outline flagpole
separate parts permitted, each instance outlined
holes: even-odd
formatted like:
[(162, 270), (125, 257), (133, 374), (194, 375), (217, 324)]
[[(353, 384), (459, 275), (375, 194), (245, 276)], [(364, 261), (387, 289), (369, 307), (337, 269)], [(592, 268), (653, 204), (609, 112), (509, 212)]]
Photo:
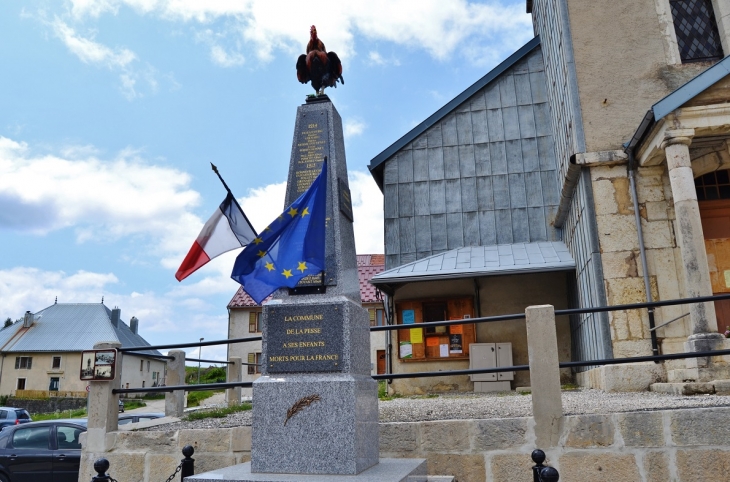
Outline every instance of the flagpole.
[(254, 227), (245, 214), (243, 210), (233, 194), (220, 174), (217, 167), (211, 162), (212, 169), (217, 175), (226, 190), (233, 200), (233, 201), (243, 215), (246, 220), (253, 231), (256, 237), (258, 237), (258, 234)]

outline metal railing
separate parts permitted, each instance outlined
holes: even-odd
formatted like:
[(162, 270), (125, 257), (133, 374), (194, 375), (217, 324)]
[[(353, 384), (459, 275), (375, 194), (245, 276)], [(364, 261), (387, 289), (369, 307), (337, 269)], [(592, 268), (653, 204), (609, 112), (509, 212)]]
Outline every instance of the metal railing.
[[(690, 352), (670, 354), (563, 362), (559, 363), (559, 368), (570, 368), (635, 363), (651, 361), (656, 362), (675, 359), (709, 357), (730, 355), (730, 350), (716, 350), (701, 352)], [(730, 293), (710, 296), (607, 306), (603, 307), (562, 309), (553, 311), (556, 316), (641, 309), (652, 309), (658, 307), (708, 302), (730, 299)], [(376, 380), (387, 380), (411, 378), (453, 376), (529, 370), (529, 365), (518, 365), (507, 367), (403, 373), (390, 373), (371, 376)], [(141, 388), (114, 389), (112, 393), (121, 394), (156, 392), (172, 392), (178, 390), (192, 391), (225, 388), (252, 387), (253, 382), (221, 382), (208, 384), (164, 386)], [(119, 352), (133, 352), (141, 350), (189, 348), (256, 341), (262, 340), (262, 335), (243, 338), (165, 345), (120, 348)], [(417, 326), (394, 324), (369, 327), (371, 332), (399, 330), (417, 327), (424, 328), (465, 324), (465, 319), (417, 323)], [(473, 318), (468, 319), (468, 323), (489, 323), (502, 321), (526, 319), (525, 313), (510, 314)], [(219, 361), (199, 360), (214, 363), (231, 363)], [(185, 359), (198, 361), (198, 359)]]

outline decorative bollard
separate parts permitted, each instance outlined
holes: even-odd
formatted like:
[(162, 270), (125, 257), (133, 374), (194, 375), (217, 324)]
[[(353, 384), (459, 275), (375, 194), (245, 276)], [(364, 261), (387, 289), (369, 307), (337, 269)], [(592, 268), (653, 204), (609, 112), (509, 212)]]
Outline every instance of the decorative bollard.
[(194, 475), (194, 459), (191, 457), (194, 453), (194, 448), (190, 445), (186, 445), (182, 450), (182, 452), (185, 457), (181, 462), (181, 481), (185, 480), (185, 477)]
[(546, 458), (544, 451), (537, 449), (532, 452), (531, 457), (533, 461), (536, 465), (532, 467), (533, 475), (533, 482), (558, 482), (559, 478), (559, 472), (553, 467), (545, 466), (543, 463)]
[(94, 463), (94, 469), (98, 474), (92, 478), (91, 482), (109, 482), (115, 480), (105, 473), (110, 468), (110, 464), (108, 460), (104, 458), (98, 458)]

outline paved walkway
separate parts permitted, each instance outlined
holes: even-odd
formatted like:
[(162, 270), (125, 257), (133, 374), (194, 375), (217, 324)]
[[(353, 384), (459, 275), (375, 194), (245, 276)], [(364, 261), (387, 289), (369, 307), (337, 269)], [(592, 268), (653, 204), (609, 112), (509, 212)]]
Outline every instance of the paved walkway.
[[(125, 410), (125, 413), (140, 413), (165, 412), (165, 399), (160, 399), (158, 400), (145, 400), (146, 406), (128, 410)], [(225, 392), (218, 393), (214, 393), (213, 396), (202, 401), (200, 407), (196, 407), (186, 408), (185, 411), (194, 410), (198, 410), (196, 409), (221, 405), (225, 403)]]

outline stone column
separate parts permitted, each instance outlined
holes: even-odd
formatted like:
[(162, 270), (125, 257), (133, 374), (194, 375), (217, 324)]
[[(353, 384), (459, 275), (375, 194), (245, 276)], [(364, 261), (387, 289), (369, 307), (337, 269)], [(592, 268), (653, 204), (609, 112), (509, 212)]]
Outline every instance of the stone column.
[(554, 307), (551, 305), (529, 306), (525, 311), (526, 319), (528, 350), (532, 395), (533, 417), (535, 421), (536, 447), (544, 450), (557, 446), (561, 435), (563, 420), (559, 362)]
[[(230, 357), (227, 373), (227, 382), (242, 382), (242, 357)], [(229, 407), (241, 404), (241, 387), (237, 387), (235, 388), (230, 388), (226, 390), (226, 394), (227, 404)]]
[[(166, 386), (185, 385), (185, 352), (181, 350), (172, 350), (168, 352), (168, 356), (173, 356), (173, 360), (168, 361), (167, 367)], [(184, 414), (184, 408), (185, 393), (182, 389), (174, 392), (169, 392), (165, 394), (165, 416), (181, 417)]]
[[(106, 435), (110, 432), (118, 431), (118, 395), (112, 393), (112, 390), (121, 386), (122, 353), (117, 353), (115, 369), (115, 379), (110, 381), (90, 381), (87, 430), (85, 447), (91, 452), (105, 452), (108, 448)], [(93, 350), (115, 349), (122, 347), (119, 342), (102, 342), (94, 344)]]
[[(662, 146), (665, 151), (674, 204), (676, 220), (676, 232), (684, 270), (685, 297), (711, 296), (712, 291), (705, 244), (690, 157), (689, 146), (694, 135), (694, 129), (667, 130)], [(686, 349), (690, 351), (704, 351), (714, 349), (722, 337), (717, 331), (717, 324), (714, 303), (693, 303), (689, 307), (691, 323), (691, 330)], [(708, 367), (709, 359), (687, 359), (688, 368)]]

